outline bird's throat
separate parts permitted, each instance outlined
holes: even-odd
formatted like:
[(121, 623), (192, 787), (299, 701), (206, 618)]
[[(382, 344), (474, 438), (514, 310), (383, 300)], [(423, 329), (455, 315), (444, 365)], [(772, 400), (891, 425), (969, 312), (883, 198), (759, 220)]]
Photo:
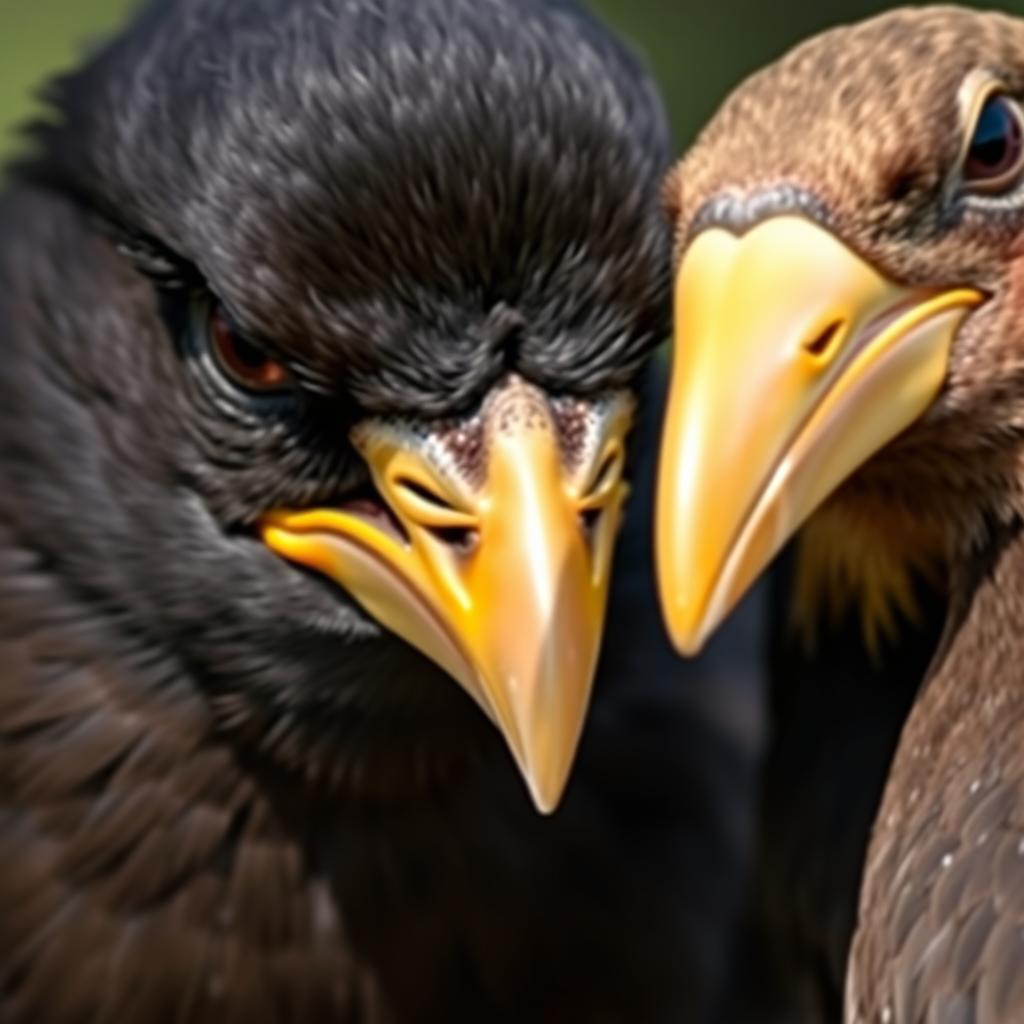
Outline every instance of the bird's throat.
[(794, 582), (789, 610), (790, 626), (808, 653), (816, 650), (821, 633), (850, 613), (859, 620), (865, 645), (873, 658), (880, 657), (882, 646), (897, 639), (902, 624), (921, 622), (920, 587), (944, 593), (947, 585), (947, 534), (936, 521), (915, 517), (869, 495), (849, 497), (841, 492), (810, 519), (796, 538), (794, 553)]

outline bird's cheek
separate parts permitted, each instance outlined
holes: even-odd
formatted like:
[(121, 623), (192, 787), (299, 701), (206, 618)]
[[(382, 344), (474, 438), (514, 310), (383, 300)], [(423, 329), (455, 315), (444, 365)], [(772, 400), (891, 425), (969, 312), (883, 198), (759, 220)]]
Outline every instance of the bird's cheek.
[(674, 368), (659, 471), (656, 540), (660, 596), (676, 646), (688, 654), (696, 651), (797, 528), (847, 476), (927, 410), (945, 379), (951, 342), (966, 314), (985, 298), (976, 288), (910, 289), (894, 284), (824, 228), (804, 217), (783, 216), (766, 219), (741, 237), (716, 227), (698, 235), (684, 255), (677, 278)]
[(381, 507), (368, 507), (365, 500), (347, 508), (271, 513), (264, 522), (264, 539), (280, 555), (321, 571), (339, 583), (379, 621), (438, 663), (469, 692), (503, 733), (541, 811), (553, 810), (564, 789), (585, 717), (602, 634), (615, 533), (627, 490), (622, 474), (625, 437), (631, 422), (631, 402), (623, 396), (590, 409), (589, 444), (571, 453), (549, 398), (514, 376), (498, 387), (471, 421), (455, 427), (385, 420), (363, 422), (352, 437), (370, 468)]

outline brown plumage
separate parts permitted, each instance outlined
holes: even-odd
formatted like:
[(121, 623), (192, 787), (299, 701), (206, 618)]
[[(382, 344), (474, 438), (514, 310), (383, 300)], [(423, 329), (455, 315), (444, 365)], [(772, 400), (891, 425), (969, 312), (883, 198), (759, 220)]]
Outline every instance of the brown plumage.
[[(1020, 104), (1024, 99), (1024, 20), (943, 7), (899, 11), (814, 38), (744, 84), (730, 97), (669, 181), (666, 195), (677, 224), (677, 248), (682, 267), (705, 230), (734, 235), (738, 252), (754, 229), (779, 217), (809, 227), (796, 230), (840, 246), (849, 259), (920, 304), (953, 287), (971, 290), (948, 350), (940, 385), (910, 426), (855, 468), (817, 515), (866, 515), (877, 532), (910, 531), (938, 540), (949, 562), (951, 605), (942, 642), (902, 735), (871, 839), (847, 981), (846, 1020), (851, 1024), (1004, 1024), (1024, 1020), (1024, 395), (1024, 152)], [(850, 548), (840, 562), (869, 561), (871, 539), (851, 534), (835, 541)], [(987, 188), (985, 161), (1009, 153), (1007, 178)], [(864, 402), (861, 418), (845, 425), (854, 432), (883, 411)], [(784, 269), (792, 252), (779, 250), (775, 258)], [(788, 287), (796, 294), (802, 281), (796, 271)]]

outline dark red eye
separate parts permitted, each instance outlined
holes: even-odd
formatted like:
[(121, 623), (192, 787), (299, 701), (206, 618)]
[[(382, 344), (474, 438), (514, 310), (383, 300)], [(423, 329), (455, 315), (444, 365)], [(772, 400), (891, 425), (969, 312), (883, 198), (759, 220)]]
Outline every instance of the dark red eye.
[(215, 358), (222, 371), (236, 384), (248, 390), (259, 392), (277, 391), (286, 388), (291, 380), (290, 373), (284, 365), (268, 356), (261, 348), (245, 339), (233, 325), (223, 309), (215, 307), (210, 315), (210, 344)]
[(978, 116), (964, 161), (963, 178), (972, 191), (990, 194), (1008, 191), (1019, 182), (1024, 171), (1024, 133), (1020, 108), (1011, 100), (1002, 94), (994, 94), (987, 99)]

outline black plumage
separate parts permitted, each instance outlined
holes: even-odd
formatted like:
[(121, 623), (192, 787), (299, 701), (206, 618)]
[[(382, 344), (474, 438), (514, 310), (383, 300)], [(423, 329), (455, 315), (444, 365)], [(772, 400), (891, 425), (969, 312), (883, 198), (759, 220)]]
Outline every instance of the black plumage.
[[(368, 470), (345, 438), (365, 415), (410, 414), (432, 424), (469, 412), (512, 371), (538, 391), (586, 400), (616, 387), (638, 392), (640, 367), (666, 325), (667, 230), (656, 207), (655, 185), (667, 157), (658, 98), (635, 59), (574, 4), (533, 0), (179, 0), (149, 5), (128, 30), (50, 92), (53, 110), (0, 200), (0, 475), (0, 1020), (36, 1024), (78, 1021), (699, 1021), (720, 969), (740, 864), (750, 760), (739, 737), (679, 680), (649, 595), (644, 465), (634, 465), (637, 500), (621, 542), (604, 665), (579, 764), (563, 806), (552, 819), (537, 816), (495, 731), (454, 682), (325, 579), (269, 552), (254, 531), (267, 508), (325, 504), (368, 493)], [(254, 393), (237, 388), (210, 352), (211, 314), (237, 364), (256, 381), (285, 367), (290, 387)], [(640, 397), (640, 447), (651, 448)]]

